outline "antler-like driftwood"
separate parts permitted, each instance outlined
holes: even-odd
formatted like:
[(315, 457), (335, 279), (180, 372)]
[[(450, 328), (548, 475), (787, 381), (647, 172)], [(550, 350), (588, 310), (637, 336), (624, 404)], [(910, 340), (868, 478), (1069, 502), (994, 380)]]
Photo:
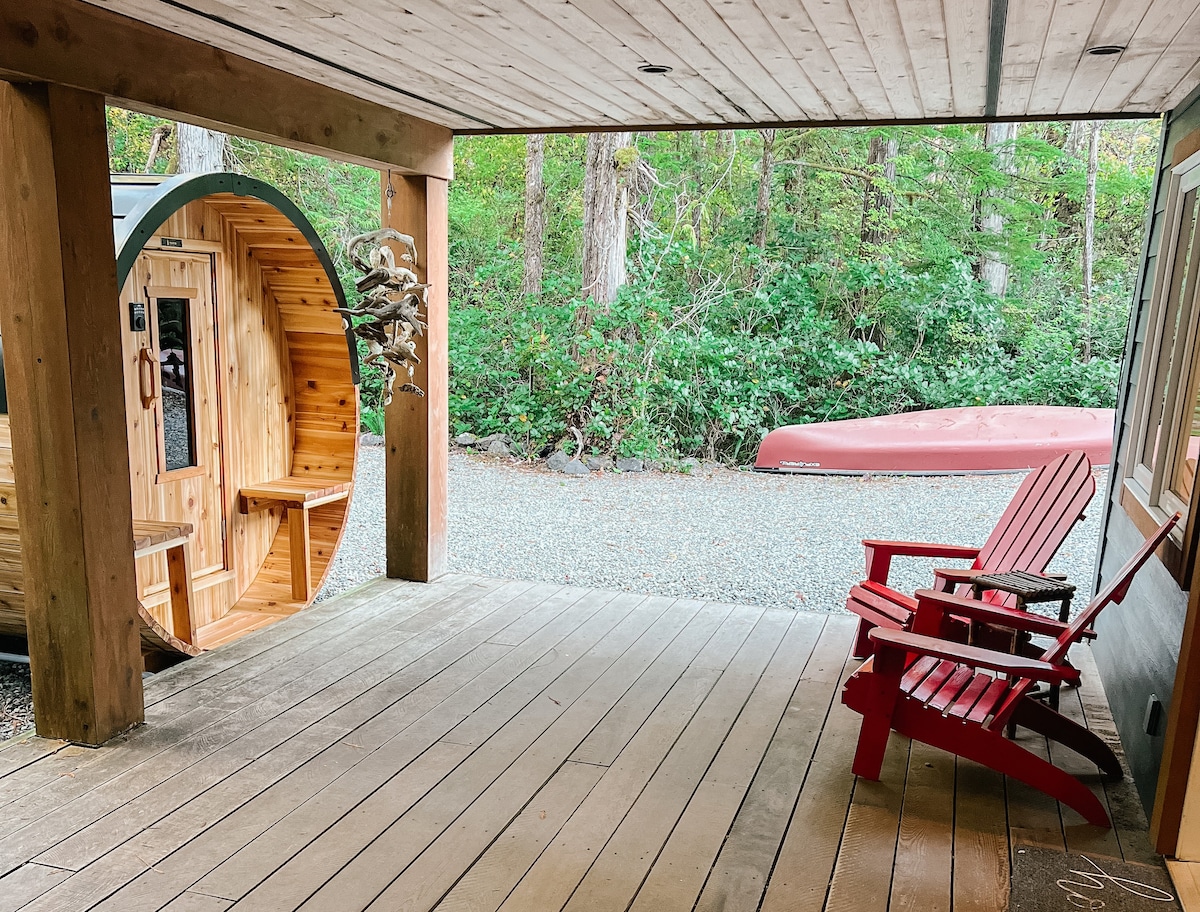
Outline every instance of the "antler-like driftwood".
[[(421, 283), (411, 269), (397, 264), (393, 250), (384, 242), (395, 241), (407, 247), (400, 260), (411, 265), (416, 265), (416, 250), (413, 238), (389, 228), (354, 236), (346, 244), (348, 258), (363, 275), (356, 283), (356, 289), (362, 296), (358, 306), (334, 309), (367, 345), (368, 354), (363, 363), (382, 362), (386, 378), (385, 405), (390, 403), (397, 367), (406, 370), (409, 380), (399, 390), (421, 396), (426, 395), (413, 381), (415, 365), (421, 363), (413, 335), (423, 336), (426, 323), (418, 308), (427, 303), (429, 285)], [(354, 325), (352, 317), (369, 318)], [(365, 245), (369, 248), (364, 256), (359, 252)]]

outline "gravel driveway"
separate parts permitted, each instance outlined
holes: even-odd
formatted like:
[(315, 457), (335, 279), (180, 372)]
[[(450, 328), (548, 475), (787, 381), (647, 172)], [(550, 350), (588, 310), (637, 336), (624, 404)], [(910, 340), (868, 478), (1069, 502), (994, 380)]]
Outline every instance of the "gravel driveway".
[[(983, 541), (1024, 476), (1020, 475), (917, 477), (774, 476), (703, 466), (693, 476), (652, 472), (570, 477), (527, 465), (455, 451), (449, 459), (450, 570), (486, 575), (819, 611), (841, 611), (848, 588), (863, 577), (862, 537), (871, 537), (978, 544)], [(383, 447), (363, 446), (361, 452), (350, 522), (322, 600), (384, 573)], [(1101, 492), (1087, 511), (1092, 518), (1075, 529), (1051, 565), (1081, 587), (1075, 605), (1084, 605), (1089, 594), (1098, 534)], [(0, 661), (0, 742), (31, 723), (28, 667)], [(909, 591), (929, 584), (931, 561), (897, 559), (891, 578)], [(1098, 492), (1105, 488), (1104, 472), (1097, 472)]]
[[(451, 453), (449, 480), (450, 570), (496, 576), (820, 611), (841, 611), (848, 588), (863, 577), (863, 536), (981, 545), (1022, 479), (1022, 474), (920, 477), (777, 476), (703, 466), (692, 476), (652, 472), (571, 477), (522, 464), (455, 451)], [(351, 521), (322, 598), (383, 573), (383, 447), (362, 447)], [(1065, 573), (1081, 588), (1075, 603), (1084, 604), (1090, 590), (1105, 473), (1097, 471), (1098, 494), (1087, 514), (1093, 518), (1075, 528), (1050, 568)], [(897, 559), (892, 578), (911, 590), (930, 583), (929, 567), (947, 562)]]

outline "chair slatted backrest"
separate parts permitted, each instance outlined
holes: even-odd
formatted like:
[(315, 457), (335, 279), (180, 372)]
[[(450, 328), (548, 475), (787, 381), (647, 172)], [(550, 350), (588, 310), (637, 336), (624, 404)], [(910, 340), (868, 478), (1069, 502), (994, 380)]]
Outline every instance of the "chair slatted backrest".
[[(1070, 647), (1081, 639), (1083, 631), (1092, 627), (1101, 611), (1110, 604), (1120, 604), (1127, 594), (1134, 577), (1162, 543), (1180, 519), (1182, 514), (1176, 513), (1160, 526), (1129, 559), (1106, 587), (1101, 591), (1042, 655), (1041, 660), (1058, 665), (1066, 655)], [(1021, 679), (1010, 691), (995, 713), (990, 727), (997, 730), (1005, 724), (1021, 699), (1036, 683), (1030, 679)]]
[[(1049, 463), (1026, 477), (980, 551), (972, 567), (996, 573), (1018, 570), (1040, 573), (1044, 570), (1073, 527), (1083, 518), (1083, 513), (1095, 492), (1096, 484), (1091, 472), (1091, 464), (1084, 451), (1072, 451)], [(997, 603), (1012, 604), (1015, 598), (993, 591), (985, 594), (985, 600)], [(960, 587), (960, 593), (968, 587)]]

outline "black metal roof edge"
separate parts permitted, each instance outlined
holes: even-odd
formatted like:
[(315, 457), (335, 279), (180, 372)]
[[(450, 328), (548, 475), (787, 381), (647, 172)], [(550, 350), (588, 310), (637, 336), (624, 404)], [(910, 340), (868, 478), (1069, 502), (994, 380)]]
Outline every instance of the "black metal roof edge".
[[(348, 307), (344, 291), (328, 251), (308, 219), (290, 198), (273, 186), (255, 178), (227, 172), (178, 175), (164, 181), (147, 193), (122, 220), (117, 228), (117, 274), (119, 288), (123, 286), (138, 256), (149, 240), (172, 214), (191, 202), (216, 194), (226, 193), (258, 199), (274, 207), (298, 228), (313, 250), (326, 273), (339, 307)], [(351, 329), (347, 329), (346, 336), (353, 384), (358, 385), (361, 379), (356, 340)]]

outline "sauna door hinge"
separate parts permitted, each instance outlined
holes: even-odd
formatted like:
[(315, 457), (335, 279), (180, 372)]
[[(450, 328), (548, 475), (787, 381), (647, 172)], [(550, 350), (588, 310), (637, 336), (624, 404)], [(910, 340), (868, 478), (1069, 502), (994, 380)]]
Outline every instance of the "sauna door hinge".
[(220, 532), (222, 541), (226, 540), (227, 536), (227, 520), (222, 517), (220, 525)]

